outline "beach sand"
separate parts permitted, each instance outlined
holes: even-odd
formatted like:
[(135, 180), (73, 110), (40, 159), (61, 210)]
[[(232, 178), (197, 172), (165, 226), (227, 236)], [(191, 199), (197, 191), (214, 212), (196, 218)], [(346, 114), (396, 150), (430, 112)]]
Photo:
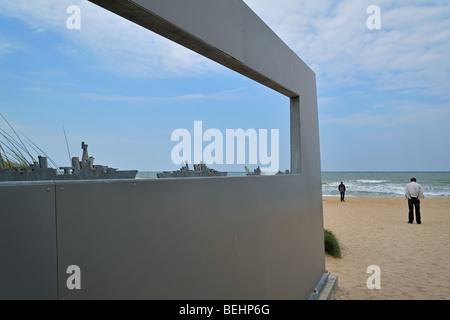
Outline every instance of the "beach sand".
[[(323, 196), (324, 227), (334, 233), (341, 245), (342, 258), (336, 258), (326, 255), (326, 268), (330, 273), (338, 276), (338, 289), (333, 298), (337, 300), (414, 300), (430, 299), (437, 300), (450, 299), (450, 198), (426, 198), (421, 200), (422, 224), (408, 224), (408, 210), (407, 201), (403, 198), (346, 197), (345, 202), (340, 202), (339, 197), (327, 197)], [(378, 266), (380, 271), (380, 289), (368, 289), (366, 282), (373, 273), (367, 273), (367, 268), (372, 265)]]

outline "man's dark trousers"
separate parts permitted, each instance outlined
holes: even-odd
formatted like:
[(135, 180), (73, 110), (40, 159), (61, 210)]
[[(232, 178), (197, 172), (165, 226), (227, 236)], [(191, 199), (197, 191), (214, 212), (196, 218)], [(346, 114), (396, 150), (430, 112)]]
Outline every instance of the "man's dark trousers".
[(420, 201), (419, 199), (415, 197), (411, 197), (411, 199), (408, 199), (409, 213), (409, 221), (407, 222), (412, 223), (414, 220), (414, 210), (415, 208), (416, 220), (416, 221), (419, 225), (421, 222), (420, 205)]

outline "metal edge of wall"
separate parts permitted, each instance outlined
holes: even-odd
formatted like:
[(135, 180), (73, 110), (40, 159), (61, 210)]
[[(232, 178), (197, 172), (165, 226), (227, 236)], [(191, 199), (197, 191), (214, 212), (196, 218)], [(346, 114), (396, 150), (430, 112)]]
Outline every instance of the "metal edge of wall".
[(326, 272), (321, 279), (311, 295), (309, 299), (310, 300), (332, 300), (335, 293), (338, 287), (338, 276), (330, 273)]

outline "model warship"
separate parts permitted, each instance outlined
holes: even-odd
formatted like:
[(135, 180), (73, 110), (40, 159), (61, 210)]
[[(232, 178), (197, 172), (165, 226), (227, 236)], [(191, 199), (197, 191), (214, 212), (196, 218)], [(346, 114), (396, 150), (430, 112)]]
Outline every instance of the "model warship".
[(0, 167), (0, 181), (24, 181), (47, 180), (80, 180), (103, 179), (134, 179), (138, 171), (136, 170), (130, 170), (120, 171), (116, 169), (101, 165), (94, 165), (94, 158), (88, 155), (88, 145), (83, 142), (81, 143), (83, 151), (81, 162), (78, 157), (72, 157), (72, 166), (68, 167), (58, 167), (63, 172), (58, 172), (58, 170), (48, 166), (48, 158), (43, 156), (38, 156), (38, 161), (35, 161), (31, 164), (18, 166), (3, 158), (0, 152), (0, 160), (2, 164)]
[(274, 175), (289, 175), (290, 174), (289, 170), (285, 170), (285, 172), (283, 172), (280, 170)]
[(255, 169), (254, 170), (252, 173), (247, 166), (245, 166), (246, 174), (247, 176), (260, 175), (261, 175), (261, 170), (259, 166)]
[(222, 176), (227, 176), (227, 172), (221, 172), (211, 168), (208, 168), (205, 164), (201, 162), (198, 164), (194, 164), (194, 170), (190, 169), (187, 161), (186, 164), (178, 170), (174, 171), (164, 171), (161, 173), (157, 173), (157, 178), (167, 178), (190, 177), (199, 177)]

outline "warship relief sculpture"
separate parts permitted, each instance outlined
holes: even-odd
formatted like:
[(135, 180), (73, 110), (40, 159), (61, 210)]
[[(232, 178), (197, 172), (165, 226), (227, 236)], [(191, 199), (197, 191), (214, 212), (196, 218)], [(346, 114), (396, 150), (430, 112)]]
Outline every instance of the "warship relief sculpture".
[(199, 177), (220, 176), (227, 176), (227, 172), (221, 172), (211, 168), (208, 168), (205, 164), (201, 162), (198, 164), (194, 164), (194, 170), (190, 169), (187, 161), (185, 165), (178, 170), (174, 171), (165, 171), (161, 173), (157, 173), (157, 178), (167, 178), (190, 177)]
[(116, 169), (101, 165), (94, 165), (94, 158), (88, 156), (88, 145), (82, 142), (81, 147), (82, 145), (83, 152), (81, 162), (78, 157), (72, 157), (72, 167), (59, 167), (64, 171), (60, 174), (57, 169), (48, 167), (48, 157), (38, 156), (38, 162), (34, 162), (28, 166), (20, 166), (12, 165), (0, 155), (1, 160), (3, 165), (0, 168), (0, 181), (24, 181), (47, 180), (78, 180), (101, 179), (134, 179), (138, 171), (136, 170), (130, 170), (120, 171)]

